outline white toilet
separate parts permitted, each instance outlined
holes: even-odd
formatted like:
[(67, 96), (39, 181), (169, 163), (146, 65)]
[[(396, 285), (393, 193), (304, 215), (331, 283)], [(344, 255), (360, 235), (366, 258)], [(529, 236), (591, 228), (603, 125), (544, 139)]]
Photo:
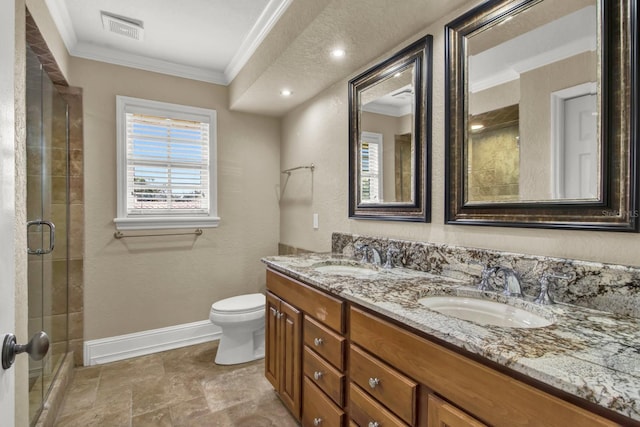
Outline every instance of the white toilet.
[(259, 293), (236, 296), (218, 301), (212, 304), (209, 318), (212, 323), (222, 328), (222, 336), (219, 343), (215, 363), (222, 365), (229, 365), (242, 363), (263, 358), (265, 353), (265, 307), (266, 299), (264, 295)]

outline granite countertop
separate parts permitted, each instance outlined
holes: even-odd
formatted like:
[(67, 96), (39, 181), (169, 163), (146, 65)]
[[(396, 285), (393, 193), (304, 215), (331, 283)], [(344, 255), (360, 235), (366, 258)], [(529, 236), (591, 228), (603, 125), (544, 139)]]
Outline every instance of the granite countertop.
[[(327, 274), (316, 270), (317, 266), (356, 263), (340, 255), (332, 254), (307, 254), (294, 256), (276, 256), (264, 258), (263, 262), (273, 269), (386, 316), (435, 337), (554, 387), (634, 419), (640, 421), (640, 319), (615, 315), (606, 312), (560, 303), (548, 306), (533, 304), (529, 298), (525, 300), (505, 297), (496, 293), (478, 291), (473, 284), (454, 277), (437, 276), (428, 273), (400, 268), (381, 271), (375, 274)], [(477, 324), (438, 313), (421, 305), (417, 300), (428, 295), (461, 295), (496, 300), (529, 309), (553, 321), (552, 325), (540, 328), (511, 328)]]

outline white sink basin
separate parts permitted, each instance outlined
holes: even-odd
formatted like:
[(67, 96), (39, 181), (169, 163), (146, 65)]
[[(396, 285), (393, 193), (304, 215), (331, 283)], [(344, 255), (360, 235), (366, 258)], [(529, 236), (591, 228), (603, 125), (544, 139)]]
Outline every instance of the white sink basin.
[(333, 264), (331, 265), (324, 265), (313, 268), (315, 271), (326, 274), (335, 275), (364, 276), (368, 276), (375, 275), (380, 271), (369, 268), (357, 266), (349, 265)]
[(534, 328), (550, 326), (553, 322), (539, 315), (510, 305), (492, 301), (466, 297), (452, 296), (430, 296), (418, 300), (419, 303), (434, 311), (450, 316), (484, 325), (490, 325), (517, 328)]

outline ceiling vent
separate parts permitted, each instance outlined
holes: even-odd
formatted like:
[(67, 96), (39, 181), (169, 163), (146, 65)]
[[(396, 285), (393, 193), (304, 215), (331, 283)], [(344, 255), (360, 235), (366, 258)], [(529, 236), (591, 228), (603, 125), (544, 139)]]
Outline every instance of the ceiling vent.
[(144, 35), (143, 22), (138, 20), (120, 16), (101, 11), (101, 14), (104, 30), (110, 32), (117, 34), (136, 40), (142, 40)]

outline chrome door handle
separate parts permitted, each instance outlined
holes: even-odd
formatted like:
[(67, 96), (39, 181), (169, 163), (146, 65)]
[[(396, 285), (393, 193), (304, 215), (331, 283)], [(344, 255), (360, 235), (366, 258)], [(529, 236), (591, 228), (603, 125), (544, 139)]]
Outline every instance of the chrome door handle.
[(322, 418), (314, 418), (313, 421), (314, 426), (320, 426), (322, 423)]
[(314, 344), (315, 346), (319, 346), (323, 344), (323, 339), (321, 338), (314, 338)]
[(35, 220), (27, 222), (27, 234), (30, 227), (36, 225), (45, 225), (49, 227), (49, 247), (46, 249), (41, 248), (35, 249), (27, 248), (28, 254), (41, 255), (49, 254), (53, 251), (55, 244), (55, 225), (51, 221), (43, 220)]
[(319, 380), (323, 377), (323, 373), (320, 371), (315, 371), (313, 375), (315, 380)]
[(10, 368), (13, 364), (15, 360), (15, 355), (26, 352), (32, 359), (37, 361), (42, 360), (48, 351), (50, 342), (48, 336), (44, 331), (40, 331), (32, 336), (28, 343), (24, 345), (17, 344), (16, 336), (12, 334), (6, 334), (4, 340), (2, 350), (2, 366), (5, 370)]
[(375, 389), (378, 384), (379, 386), (380, 380), (377, 378), (369, 378), (368, 382), (369, 386), (373, 389)]
[(270, 310), (273, 316), (276, 317), (277, 317), (278, 312), (274, 307), (270, 307)]

